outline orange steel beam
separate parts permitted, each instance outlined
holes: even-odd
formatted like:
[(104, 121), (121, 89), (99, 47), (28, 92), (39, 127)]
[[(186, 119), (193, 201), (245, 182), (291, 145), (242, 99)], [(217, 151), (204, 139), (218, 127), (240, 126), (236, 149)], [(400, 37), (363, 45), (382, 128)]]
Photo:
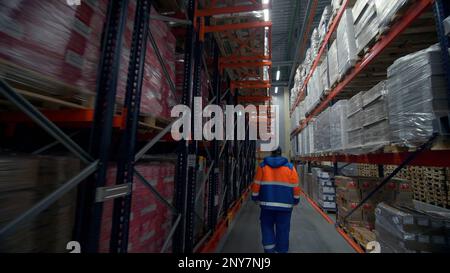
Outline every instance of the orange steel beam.
[(204, 31), (205, 33), (214, 32), (221, 32), (229, 30), (233, 30), (248, 29), (265, 27), (269, 27), (273, 26), (271, 21), (257, 21), (259, 22), (254, 22), (240, 23), (234, 24), (220, 25), (206, 26), (204, 27)]
[(226, 63), (220, 64), (221, 67), (226, 68), (230, 68), (249, 67), (257, 67), (272, 66), (272, 61), (264, 60), (262, 61), (252, 62), (234, 63)]
[(239, 101), (248, 102), (263, 102), (267, 101), (271, 99), (271, 97), (267, 96), (242, 96), (238, 98)]
[(237, 88), (252, 88), (256, 89), (265, 88), (269, 88), (273, 86), (269, 83), (261, 83), (259, 84), (239, 84), (233, 85)]
[(270, 5), (268, 4), (260, 4), (256, 5), (241, 5), (237, 6), (219, 7), (214, 7), (205, 9), (197, 10), (195, 14), (199, 17), (204, 17), (223, 14), (238, 13), (256, 11), (260, 11), (266, 9), (270, 9)]
[[(68, 109), (66, 110), (41, 110), (42, 114), (48, 118), (51, 121), (59, 124), (64, 123), (68, 123), (85, 124), (89, 125), (93, 122), (94, 116), (94, 109)], [(0, 123), (29, 123), (33, 122), (27, 115), (21, 112), (9, 112), (0, 114)], [(113, 127), (122, 128), (124, 115), (115, 115), (113, 121)]]
[(266, 83), (270, 83), (269, 81), (265, 80), (260, 80), (262, 81), (256, 80), (244, 80), (240, 81), (232, 81), (233, 83), (238, 84), (255, 84)]
[(234, 55), (230, 56), (220, 57), (219, 61), (220, 63), (231, 62), (252, 61), (267, 60), (271, 59), (270, 58), (270, 56), (266, 55), (261, 55), (247, 56), (243, 56)]

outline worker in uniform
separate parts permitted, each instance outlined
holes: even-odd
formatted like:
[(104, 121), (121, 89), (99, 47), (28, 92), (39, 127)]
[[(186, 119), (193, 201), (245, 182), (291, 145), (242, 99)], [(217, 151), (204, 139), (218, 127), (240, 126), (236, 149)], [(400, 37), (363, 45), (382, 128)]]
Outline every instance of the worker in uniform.
[(253, 201), (256, 201), (261, 207), (260, 221), (262, 237), (262, 243), (266, 253), (288, 253), (289, 245), (290, 222), (293, 207), (299, 203), (300, 193), (299, 181), (297, 173), (293, 165), (286, 158), (281, 156), (282, 152), (281, 148), (277, 148), (270, 156), (265, 158), (258, 166), (254, 181), (251, 187)]

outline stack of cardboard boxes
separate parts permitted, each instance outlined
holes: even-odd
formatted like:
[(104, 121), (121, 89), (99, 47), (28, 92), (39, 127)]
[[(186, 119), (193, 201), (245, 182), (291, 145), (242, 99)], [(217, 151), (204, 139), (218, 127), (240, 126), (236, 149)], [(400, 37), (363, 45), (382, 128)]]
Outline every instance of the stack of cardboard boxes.
[[(95, 95), (96, 90), (98, 67), (100, 62), (101, 46), (101, 39), (109, 1), (105, 0), (91, 1), (83, 1), (77, 6), (70, 6), (64, 1), (55, 0), (41, 1), (6, 1), (0, 10), (2, 21), (0, 28), (0, 71), (7, 73), (7, 77), (14, 86), (26, 90), (71, 101), (84, 101), (89, 104)], [(170, 117), (170, 108), (177, 103), (180, 98), (170, 90), (169, 85), (151, 43), (148, 43), (146, 57), (140, 110), (142, 115), (149, 115), (159, 117)], [(127, 23), (125, 27), (121, 52), (116, 99), (118, 106), (123, 105), (126, 92), (126, 86), (128, 74), (128, 68), (136, 7), (136, 0), (131, 0), (128, 5), (127, 18)], [(150, 29), (164, 61), (170, 78), (175, 82), (175, 51), (176, 39), (167, 24), (158, 20), (150, 20)], [(155, 15), (156, 11), (152, 9), (151, 13)]]
[(412, 203), (412, 190), (408, 181), (399, 179), (394, 179), (389, 182), (357, 210), (344, 221), (344, 217), (362, 201), (368, 194), (374, 190), (381, 181), (381, 178), (359, 177), (353, 177), (335, 176), (336, 192), (336, 201), (338, 209), (338, 218), (341, 224), (345, 224), (349, 229), (353, 226), (364, 227), (370, 230), (373, 230), (375, 223), (375, 209), (378, 203), (382, 202), (404, 204)]
[[(171, 228), (173, 217), (172, 213), (166, 204), (162, 203), (140, 180), (135, 179), (133, 186), (128, 251), (136, 253), (156, 252), (160, 252)], [(136, 165), (136, 168), (146, 179), (167, 201), (172, 202), (174, 193), (174, 186), (175, 164), (170, 162), (144, 162)], [(113, 211), (113, 201), (104, 201), (100, 240), (99, 252), (109, 252), (109, 248), (111, 232)], [(115, 185), (117, 168), (113, 167), (108, 168), (107, 185)]]
[(402, 253), (425, 252), (450, 252), (450, 218), (448, 213), (436, 212), (429, 212), (419, 211), (413, 208), (394, 206), (385, 203), (381, 203), (377, 206), (376, 213), (376, 220), (375, 231), (377, 240), (380, 244), (382, 253)]
[[(17, 156), (10, 155), (0, 157), (0, 226), (2, 227), (21, 215), (74, 176), (80, 171), (80, 161), (76, 158), (56, 156)], [(0, 242), (0, 252), (54, 252), (59, 253), (66, 252), (66, 244), (71, 240), (75, 214), (76, 190), (71, 190), (43, 211), (35, 218), (18, 226), (13, 232)]]

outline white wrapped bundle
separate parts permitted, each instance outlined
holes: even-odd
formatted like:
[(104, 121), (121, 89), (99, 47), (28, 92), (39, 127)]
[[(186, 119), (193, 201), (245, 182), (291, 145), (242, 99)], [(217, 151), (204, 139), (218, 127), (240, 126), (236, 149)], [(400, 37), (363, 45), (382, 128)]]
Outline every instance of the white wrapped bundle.
[[(358, 0), (353, 9), (352, 8), (354, 18), (355, 32), (356, 44), (358, 53), (361, 53), (368, 45), (377, 35), (379, 31), (379, 20), (376, 9), (375, 4), (372, 0)], [(359, 11), (361, 5), (363, 9)]]
[(392, 20), (399, 11), (402, 8), (407, 5), (410, 0), (398, 0), (394, 1), (390, 0), (373, 0), (375, 3), (376, 8), (379, 20), (379, 27), (382, 28), (388, 26)]
[(330, 47), (327, 55), (328, 63), (328, 64), (329, 86), (332, 87), (337, 81), (339, 77), (339, 68), (338, 63), (337, 48), (337, 44), (335, 40)]
[(441, 54), (439, 45), (435, 45), (427, 49), (410, 54), (395, 61), (393, 65), (388, 68), (388, 99), (389, 119), (392, 135), (392, 139), (395, 144), (402, 144), (408, 146), (417, 146), (424, 142), (433, 134), (435, 126), (438, 122), (440, 118), (445, 118), (449, 113), (447, 86), (444, 75)]
[(344, 150), (346, 148), (348, 140), (347, 139), (347, 113), (346, 115), (347, 109), (347, 100), (340, 100), (332, 106), (330, 116), (330, 126), (331, 136), (330, 143), (332, 151), (337, 152)]
[(339, 72), (339, 76), (342, 77), (354, 66), (357, 60), (357, 54), (354, 25), (353, 24), (353, 17), (351, 9), (346, 9), (344, 12), (339, 24), (337, 31), (337, 35), (338, 39), (336, 39), (337, 43), (337, 51)]

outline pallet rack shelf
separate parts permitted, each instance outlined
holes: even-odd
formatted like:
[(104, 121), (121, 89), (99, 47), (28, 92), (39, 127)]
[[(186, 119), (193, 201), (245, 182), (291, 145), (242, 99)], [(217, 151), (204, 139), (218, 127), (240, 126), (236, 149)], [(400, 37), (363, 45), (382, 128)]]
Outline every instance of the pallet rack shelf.
[[(271, 7), (265, 4), (223, 3), (213, 1), (200, 9), (197, 0), (187, 0), (186, 12), (177, 12), (174, 18), (164, 16), (154, 17), (150, 14), (151, 0), (137, 0), (130, 55), (125, 103), (121, 115), (115, 111), (116, 88), (118, 73), (124, 27), (127, 23), (128, 0), (110, 0), (104, 30), (104, 38), (98, 75), (95, 109), (80, 107), (73, 109), (47, 110), (40, 111), (5, 81), (0, 80), (0, 93), (23, 113), (7, 112), (1, 114), (0, 122), (10, 124), (35, 122), (57, 140), (52, 146), (60, 143), (85, 163), (86, 167), (61, 187), (0, 229), (0, 238), (12, 233), (20, 224), (31, 220), (70, 190), (78, 187), (79, 195), (75, 229), (73, 239), (81, 243), (83, 252), (97, 252), (99, 248), (100, 224), (104, 202), (96, 200), (96, 193), (105, 187), (107, 166), (113, 157), (118, 157), (116, 185), (110, 188), (120, 191), (114, 198), (110, 252), (127, 253), (132, 189), (132, 183), (142, 183), (173, 212), (173, 225), (161, 251), (166, 252), (172, 241), (172, 250), (177, 253), (208, 252), (213, 251), (224, 230), (248, 195), (248, 187), (255, 172), (256, 142), (248, 140), (250, 127), (246, 128), (246, 140), (221, 141), (215, 140), (207, 145), (202, 141), (183, 140), (178, 143), (175, 184), (176, 189), (173, 203), (166, 200), (133, 166), (151, 149), (163, 140), (170, 141), (168, 135), (175, 120), (169, 121), (166, 127), (150, 126), (138, 117), (145, 56), (148, 43), (152, 44), (157, 58), (164, 70), (165, 63), (152, 37), (149, 20), (173, 21), (184, 27), (173, 30), (185, 37), (184, 79), (181, 103), (193, 107), (193, 96), (200, 96), (201, 70), (206, 70), (209, 93), (209, 104), (237, 104), (240, 96), (239, 88), (268, 88), (271, 84), (263, 77), (264, 69), (270, 67), (271, 53), (264, 50), (256, 53), (231, 55), (221, 52), (219, 35), (237, 30), (253, 32), (252, 37), (264, 38), (270, 35), (271, 23), (257, 18), (250, 22), (229, 25), (218, 22), (211, 23), (211, 16), (264, 10)], [(196, 174), (199, 168), (199, 157), (203, 153), (207, 159), (207, 174), (202, 184), (208, 186), (207, 220), (196, 214)], [(88, 151), (84, 149), (57, 126), (76, 128), (75, 123), (82, 127), (93, 127)], [(199, 241), (192, 235), (197, 221), (207, 221), (203, 236)], [(120, 140), (119, 155), (112, 155), (111, 146), (113, 135)], [(239, 37), (234, 41), (240, 49), (248, 46), (249, 39)], [(163, 71), (171, 90), (176, 89), (165, 70)], [(253, 96), (246, 100), (264, 102), (268, 99)], [(247, 81), (256, 75), (258, 79), (252, 82)], [(227, 77), (234, 72), (239, 78)], [(138, 148), (137, 141), (144, 145)], [(230, 80), (236, 81), (230, 86)]]
[[(343, 78), (340, 82), (325, 95), (320, 102), (300, 123), (291, 133), (291, 138), (297, 136), (308, 124), (312, 119), (316, 117), (338, 99), (345, 98), (355, 93), (353, 85), (357, 86), (365, 80), (358, 80), (359, 77), (363, 77), (367, 69), (378, 61), (381, 57), (385, 58), (392, 51), (390, 48), (394, 43), (404, 35), (413, 35), (406, 30), (427, 12), (431, 16), (425, 16), (423, 23), (430, 23), (426, 20), (434, 19), (436, 23), (437, 33), (437, 37), (441, 44), (442, 48), (448, 47), (448, 40), (443, 34), (442, 27), (442, 23), (444, 16), (448, 11), (445, 10), (445, 3), (439, 0), (415, 0), (410, 3), (408, 7), (389, 28), (386, 32), (382, 34), (369, 50)], [(400, 153), (375, 153), (359, 155), (337, 154), (311, 155), (297, 158), (300, 160), (307, 161), (322, 161), (385, 164), (399, 164), (411, 153), (405, 152)], [(326, 49), (336, 30), (343, 13), (347, 7), (350, 1), (346, 0), (343, 4), (337, 15), (331, 24), (323, 43), (308, 75), (290, 111), (292, 116), (294, 110), (304, 98), (307, 84), (318, 65)], [(446, 149), (445, 151), (426, 151), (412, 162), (413, 165), (434, 166), (450, 167), (450, 163), (447, 159), (449, 154)], [(443, 58), (447, 74), (450, 66), (448, 54), (444, 49)], [(385, 71), (392, 58), (380, 63)], [(418, 28), (421, 31), (430, 31), (422, 26)], [(432, 36), (426, 35), (426, 37), (430, 38)]]
[[(304, 129), (311, 119), (315, 117), (328, 107), (333, 100), (342, 92), (344, 91), (345, 87), (351, 83), (353, 79), (365, 70), (368, 66), (372, 62), (409, 26), (422, 14), (432, 6), (434, 0), (416, 0), (411, 5), (409, 9), (403, 13), (403, 14), (394, 25), (392, 25), (387, 33), (383, 34), (379, 41), (374, 44), (370, 49), (368, 55), (367, 53), (343, 79), (336, 87), (331, 90), (324, 100), (310, 113), (306, 119), (302, 121), (300, 125), (292, 131), (291, 135), (297, 135)], [(304, 83), (302, 89), (299, 93), (297, 98), (291, 109), (291, 115), (300, 102), (304, 97), (307, 84), (318, 65), (327, 46), (333, 34), (336, 30), (342, 16), (350, 1), (346, 0), (343, 4), (338, 14), (335, 18), (329, 29), (309, 74)]]

